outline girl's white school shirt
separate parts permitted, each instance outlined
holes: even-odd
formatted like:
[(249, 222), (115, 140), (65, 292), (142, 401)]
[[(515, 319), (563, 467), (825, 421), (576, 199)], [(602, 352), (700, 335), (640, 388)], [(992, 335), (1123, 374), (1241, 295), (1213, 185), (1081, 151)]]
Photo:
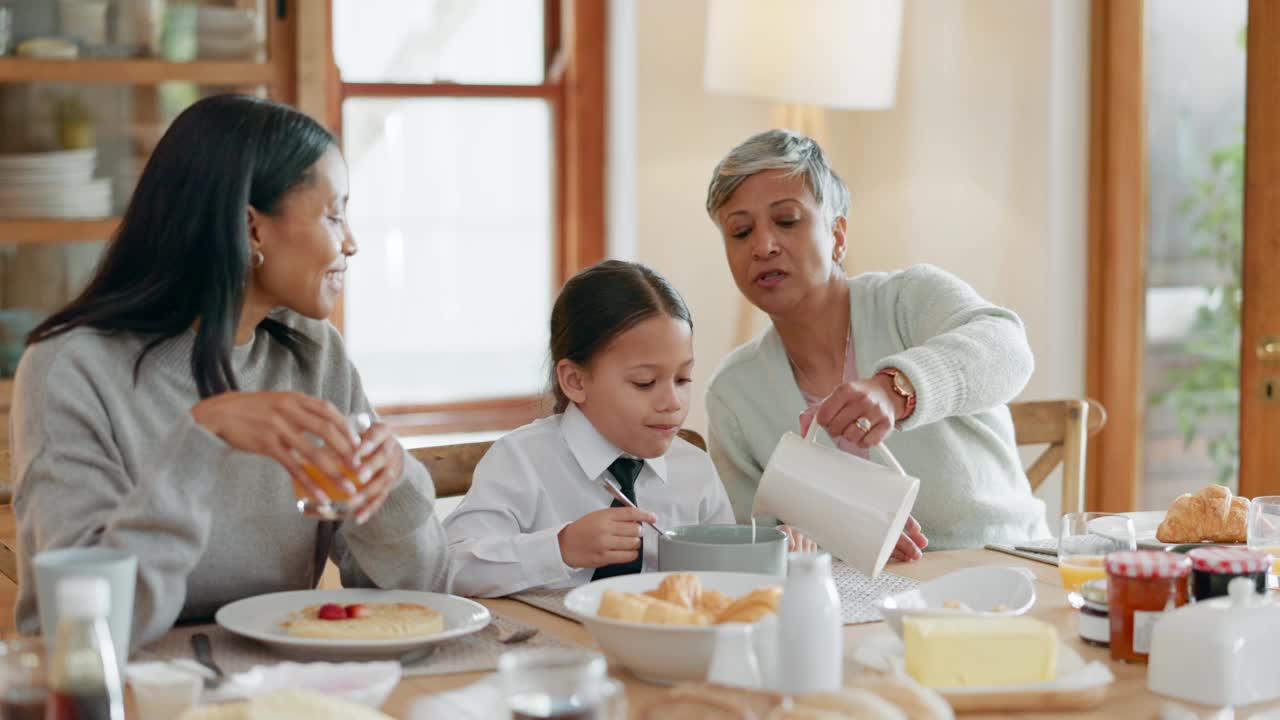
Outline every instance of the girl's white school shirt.
[[(560, 414), (540, 419), (511, 432), (495, 442), (475, 468), (471, 488), (460, 505), (444, 522), (449, 541), (449, 591), (466, 596), (496, 597), (534, 588), (564, 588), (589, 582), (595, 569), (568, 567), (560, 554), (558, 534), (566, 525), (591, 512), (610, 507), (612, 498), (599, 482), (603, 477), (618, 486), (606, 468), (624, 453), (603, 437), (574, 404)], [(708, 454), (677, 436), (664, 456), (645, 460), (635, 486), (637, 506), (656, 514), (658, 527), (665, 529), (688, 524), (735, 522), (731, 504)], [(657, 533), (643, 524), (643, 570), (657, 569)]]

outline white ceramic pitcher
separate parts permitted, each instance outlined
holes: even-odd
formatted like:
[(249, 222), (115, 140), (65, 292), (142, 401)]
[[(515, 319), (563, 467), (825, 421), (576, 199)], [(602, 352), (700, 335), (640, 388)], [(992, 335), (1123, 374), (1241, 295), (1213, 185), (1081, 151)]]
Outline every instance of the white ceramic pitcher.
[(879, 445), (873, 447), (893, 470), (815, 441), (819, 424), (813, 421), (804, 437), (789, 431), (780, 439), (760, 480), (753, 507), (753, 515), (770, 514), (804, 532), (824, 549), (863, 573), (875, 577), (885, 566), (903, 530), (919, 490), (919, 479), (907, 476), (888, 450)]

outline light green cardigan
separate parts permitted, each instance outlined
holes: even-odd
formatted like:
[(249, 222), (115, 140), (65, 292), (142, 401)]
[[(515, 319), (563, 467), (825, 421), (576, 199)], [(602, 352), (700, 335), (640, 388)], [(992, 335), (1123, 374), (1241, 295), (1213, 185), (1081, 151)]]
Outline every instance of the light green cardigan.
[[(929, 550), (954, 549), (1048, 537), (1044, 503), (1033, 495), (1016, 450), (1014, 430), (1006, 404), (1020, 392), (1032, 373), (1034, 362), (1021, 320), (1012, 312), (989, 303), (958, 278), (927, 264), (890, 274), (870, 273), (849, 278), (852, 329), (859, 377), (865, 379), (884, 367), (896, 367), (910, 379), (918, 394), (914, 413), (884, 442), (909, 474), (920, 479), (921, 487), (913, 512), (929, 540)], [(798, 418), (806, 407), (778, 332), (771, 326), (753, 340), (733, 351), (715, 372), (707, 394), (710, 451), (740, 522), (747, 520), (761, 474), (780, 437), (789, 430), (798, 432)], [(820, 432), (821, 441), (830, 445), (830, 438)]]

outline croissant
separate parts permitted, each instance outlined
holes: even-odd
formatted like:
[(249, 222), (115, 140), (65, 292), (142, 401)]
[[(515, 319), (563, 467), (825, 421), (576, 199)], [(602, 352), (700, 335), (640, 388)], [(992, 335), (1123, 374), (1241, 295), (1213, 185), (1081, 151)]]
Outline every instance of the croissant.
[(1247, 538), (1247, 518), (1249, 499), (1233, 495), (1227, 487), (1214, 485), (1205, 487), (1193, 494), (1185, 494), (1177, 498), (1171, 505), (1157, 531), (1156, 536), (1159, 541), (1169, 543), (1194, 543), (1203, 541), (1225, 543), (1244, 543)]
[(770, 720), (806, 720), (810, 718), (856, 718), (870, 720), (906, 720), (906, 715), (894, 704), (866, 689), (842, 689), (834, 691), (814, 693), (796, 698), (796, 704), (789, 714), (781, 714), (776, 710), (769, 716)]
[(696, 609), (698, 609), (713, 616), (717, 616), (729, 607), (732, 603), (733, 599), (723, 593), (713, 590), (703, 590)]
[(637, 622), (643, 621), (648, 605), (651, 600), (642, 596), (613, 590), (606, 590), (601, 599), (597, 613), (600, 617)]
[(680, 685), (668, 691), (642, 710), (640, 717), (646, 720), (764, 720), (773, 709), (787, 704), (787, 696), (776, 692), (724, 686), (707, 683), (691, 683)]
[(691, 609), (698, 608), (703, 591), (700, 579), (692, 573), (674, 573), (664, 578), (656, 589), (648, 594), (657, 599), (673, 603)]
[(711, 621), (710, 617), (703, 613), (672, 603), (655, 599), (648, 599), (648, 604), (641, 620), (646, 623), (676, 625), (708, 625)]
[(752, 623), (757, 621), (769, 614), (775, 612), (778, 606), (782, 592), (782, 588), (777, 586), (770, 586), (757, 589), (741, 597), (716, 616), (715, 623), (719, 624), (731, 622)]

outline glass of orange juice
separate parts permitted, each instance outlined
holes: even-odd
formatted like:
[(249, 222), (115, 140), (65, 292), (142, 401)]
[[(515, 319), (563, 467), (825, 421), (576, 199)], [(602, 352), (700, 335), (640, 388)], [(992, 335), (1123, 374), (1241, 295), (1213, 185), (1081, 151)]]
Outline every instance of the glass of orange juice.
[[(301, 462), (302, 469), (312, 481), (330, 500), (326, 503), (320, 502), (310, 497), (300, 483), (293, 481), (298, 510), (306, 515), (327, 520), (344, 519), (359, 510), (355, 495), (347, 490), (342, 481), (344, 479), (354, 486), (357, 494), (362, 488), (362, 484), (358, 477), (357, 471), (344, 466), (342, 470), (343, 479), (334, 478), (304, 458)], [(362, 437), (373, 423), (370, 413), (354, 413), (346, 417), (348, 428), (358, 437)], [(325, 443), (319, 438), (308, 434), (308, 438), (319, 447)]]
[(1059, 538), (1058, 559), (1060, 573), (1071, 605), (1079, 609), (1083, 604), (1080, 588), (1089, 580), (1107, 577), (1103, 559), (1108, 553), (1136, 549), (1135, 531), (1132, 519), (1124, 515), (1091, 512), (1087, 513), (1069, 513), (1063, 516)]
[(1253, 499), (1249, 508), (1247, 526), (1247, 542), (1250, 549), (1271, 554), (1273, 558), (1272, 571), (1269, 576), (1268, 588), (1277, 589), (1277, 579), (1280, 575), (1280, 496), (1261, 496)]

